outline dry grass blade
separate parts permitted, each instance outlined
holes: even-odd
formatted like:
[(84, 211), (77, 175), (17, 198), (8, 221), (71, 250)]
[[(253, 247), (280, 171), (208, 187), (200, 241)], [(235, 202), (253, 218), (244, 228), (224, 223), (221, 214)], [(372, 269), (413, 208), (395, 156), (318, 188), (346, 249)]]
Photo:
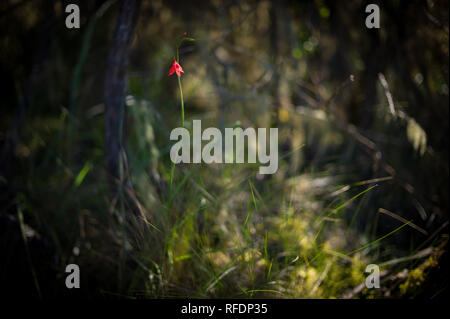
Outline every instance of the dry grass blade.
[(390, 92), (388, 83), (383, 73), (378, 73), (378, 77), (382, 86), (383, 86), (388, 102), (391, 114), (392, 113), (395, 117), (396, 113), (395, 109), (391, 92)]
[(406, 224), (407, 224), (414, 229), (424, 234), (424, 235), (428, 235), (428, 232), (427, 232), (423, 229), (413, 223), (394, 213), (380, 207), (378, 211), (383, 214), (385, 214)]

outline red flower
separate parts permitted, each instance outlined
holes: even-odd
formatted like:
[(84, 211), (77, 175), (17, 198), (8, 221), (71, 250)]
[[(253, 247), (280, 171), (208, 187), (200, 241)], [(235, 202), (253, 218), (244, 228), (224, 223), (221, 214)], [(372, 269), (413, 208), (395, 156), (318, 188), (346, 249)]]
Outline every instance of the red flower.
[(180, 64), (175, 60), (174, 61), (171, 67), (169, 72), (169, 76), (173, 74), (175, 72), (179, 78), (180, 76), (181, 78), (181, 73), (185, 73), (184, 72)]

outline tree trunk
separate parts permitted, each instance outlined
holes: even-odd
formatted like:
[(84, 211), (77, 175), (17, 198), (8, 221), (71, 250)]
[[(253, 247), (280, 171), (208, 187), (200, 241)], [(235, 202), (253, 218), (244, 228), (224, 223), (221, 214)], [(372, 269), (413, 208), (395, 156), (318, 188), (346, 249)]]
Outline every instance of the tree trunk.
[[(108, 57), (105, 82), (104, 95), (106, 113), (105, 114), (105, 154), (106, 168), (111, 181), (115, 186), (120, 181), (119, 166), (121, 162), (120, 155), (125, 155), (125, 149), (124, 145), (125, 137), (125, 132), (126, 110), (124, 101), (125, 99), (125, 77), (128, 64), (129, 51), (131, 46), (140, 6), (141, 0), (121, 0), (120, 9)], [(122, 177), (127, 175), (125, 173)]]

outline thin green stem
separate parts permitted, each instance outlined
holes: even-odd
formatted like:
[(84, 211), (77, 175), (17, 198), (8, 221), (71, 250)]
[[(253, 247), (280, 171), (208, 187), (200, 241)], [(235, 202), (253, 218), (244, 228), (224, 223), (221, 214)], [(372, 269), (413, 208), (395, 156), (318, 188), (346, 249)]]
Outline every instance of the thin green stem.
[(179, 88), (180, 92), (181, 108), (182, 123), (182, 127), (184, 127), (184, 101), (182, 88), (181, 81), (181, 77), (177, 77), (178, 79)]

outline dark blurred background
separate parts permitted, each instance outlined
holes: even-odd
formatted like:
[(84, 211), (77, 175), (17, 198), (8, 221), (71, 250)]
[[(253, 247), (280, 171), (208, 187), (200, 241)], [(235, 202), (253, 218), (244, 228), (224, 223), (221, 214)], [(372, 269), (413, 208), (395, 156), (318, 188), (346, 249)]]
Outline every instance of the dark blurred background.
[[(1, 78), (0, 161), (0, 288), (6, 295), (105, 297), (319, 297), (436, 297), (448, 292), (448, 192), (449, 56), (448, 1), (325, 1), (72, 1), (10, 0), (0, 3)], [(184, 32), (196, 39), (179, 47), (187, 127), (192, 119), (202, 119), (202, 127), (279, 127), (280, 168), (274, 176), (257, 176), (255, 165), (186, 165), (175, 168), (176, 195), (168, 196), (170, 180), (169, 133), (180, 124), (180, 102), (176, 77), (168, 75), (178, 41)], [(363, 288), (365, 264), (380, 263), (382, 270), (382, 289), (373, 291)], [(82, 288), (76, 291), (64, 288), (65, 264), (78, 263), (82, 270)], [(70, 2), (80, 5), (81, 23), (80, 29), (65, 28), (65, 8)], [(380, 29), (367, 29), (365, 7), (371, 2), (380, 6)]]

